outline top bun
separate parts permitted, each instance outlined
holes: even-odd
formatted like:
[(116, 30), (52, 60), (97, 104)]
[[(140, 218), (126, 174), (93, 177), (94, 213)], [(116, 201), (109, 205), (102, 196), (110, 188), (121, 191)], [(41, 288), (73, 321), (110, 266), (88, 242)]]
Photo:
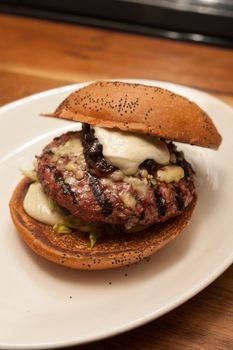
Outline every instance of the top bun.
[(186, 98), (162, 88), (137, 84), (133, 84), (122, 82), (110, 82), (105, 81), (93, 83), (73, 93), (61, 103), (51, 116), (92, 124), (107, 128), (116, 128), (122, 130), (153, 135), (153, 136), (190, 144), (217, 149), (221, 142), (221, 137), (209, 116), (196, 104)]

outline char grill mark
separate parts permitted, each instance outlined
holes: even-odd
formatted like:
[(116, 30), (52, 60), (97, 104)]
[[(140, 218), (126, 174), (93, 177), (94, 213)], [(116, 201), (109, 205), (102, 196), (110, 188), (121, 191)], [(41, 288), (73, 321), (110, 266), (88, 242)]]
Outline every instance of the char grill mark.
[(106, 197), (102, 190), (102, 188), (97, 178), (93, 176), (89, 173), (88, 176), (89, 183), (93, 193), (97, 201), (100, 206), (102, 215), (105, 217), (106, 217), (112, 214), (113, 210), (112, 204), (111, 203)]
[(161, 217), (165, 216), (166, 212), (167, 212), (167, 208), (166, 201), (161, 192), (159, 187), (157, 185), (154, 189), (154, 194), (158, 210), (159, 216)]
[(176, 205), (178, 210), (184, 210), (185, 206), (184, 199), (182, 193), (182, 192), (179, 186), (176, 185), (178, 184), (173, 184), (174, 192), (175, 190), (175, 195)]
[[(55, 181), (62, 187), (64, 195), (72, 197), (74, 203), (76, 204), (77, 202), (76, 197), (74, 193), (71, 189), (70, 185), (65, 183), (64, 180), (62, 173), (55, 168), (55, 171), (53, 172)], [(51, 170), (51, 167), (50, 168)]]
[(110, 163), (105, 160), (102, 153), (103, 149), (102, 145), (100, 144), (98, 140), (94, 135), (94, 131), (90, 126), (89, 124), (82, 124), (82, 143), (84, 151), (84, 156), (90, 172), (94, 174), (95, 175), (99, 175), (99, 176), (107, 174), (114, 171), (116, 168), (110, 164)]

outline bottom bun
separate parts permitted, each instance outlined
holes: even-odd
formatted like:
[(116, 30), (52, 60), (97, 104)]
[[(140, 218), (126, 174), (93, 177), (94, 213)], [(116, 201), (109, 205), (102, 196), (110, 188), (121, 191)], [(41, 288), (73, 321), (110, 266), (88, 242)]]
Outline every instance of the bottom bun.
[(193, 200), (182, 214), (164, 223), (152, 226), (140, 232), (134, 233), (121, 233), (106, 237), (101, 237), (92, 249), (90, 245), (88, 234), (77, 232), (66, 234), (59, 234), (54, 231), (51, 226), (46, 225), (39, 222), (27, 215), (23, 208), (23, 201), (31, 182), (28, 178), (24, 178), (18, 185), (15, 190), (10, 201), (10, 211), (14, 223), (23, 240), (39, 255), (58, 264), (75, 269), (90, 270), (110, 269), (132, 264), (140, 261), (150, 256), (173, 239), (188, 225), (194, 208), (196, 204), (196, 196)]

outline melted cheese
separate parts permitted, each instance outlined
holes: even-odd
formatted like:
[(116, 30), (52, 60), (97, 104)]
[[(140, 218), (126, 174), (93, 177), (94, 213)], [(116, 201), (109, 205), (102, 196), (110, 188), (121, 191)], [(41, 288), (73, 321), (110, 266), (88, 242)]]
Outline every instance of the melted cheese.
[(33, 218), (42, 223), (47, 224), (52, 226), (61, 220), (64, 216), (64, 211), (58, 207), (48, 198), (44, 192), (40, 183), (32, 183), (29, 188), (24, 200), (23, 206), (25, 211), (29, 215)]
[(140, 164), (147, 159), (153, 159), (157, 164), (168, 165), (170, 158), (170, 154), (168, 149), (165, 143), (153, 137), (131, 133), (117, 131), (112, 129), (107, 129), (98, 127), (94, 127), (95, 135), (103, 147), (103, 156), (126, 175), (134, 175), (137, 171)]
[(184, 176), (184, 171), (182, 167), (174, 165), (169, 165), (171, 166), (166, 166), (162, 169), (157, 172), (157, 177), (158, 175), (159, 180), (168, 183), (173, 182), (177, 182), (183, 178)]

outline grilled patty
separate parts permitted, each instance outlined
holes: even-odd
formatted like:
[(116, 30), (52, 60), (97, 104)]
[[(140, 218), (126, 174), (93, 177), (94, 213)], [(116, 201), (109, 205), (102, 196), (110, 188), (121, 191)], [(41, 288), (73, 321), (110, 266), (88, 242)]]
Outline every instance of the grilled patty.
[(192, 200), (194, 195), (194, 173), (189, 163), (180, 157), (180, 153), (175, 150), (175, 146), (171, 144), (169, 146), (177, 157), (177, 164), (183, 167), (186, 176), (177, 182), (166, 183), (159, 180), (157, 174), (160, 167), (152, 161), (148, 160), (142, 164), (136, 176), (125, 176), (117, 169), (106, 161), (102, 154), (102, 147), (89, 125), (84, 124), (82, 132), (68, 132), (55, 139), (45, 147), (41, 155), (37, 157), (37, 171), (39, 180), (48, 196), (54, 200), (61, 206), (65, 208), (72, 214), (89, 221), (95, 221), (120, 225), (126, 229), (151, 225), (181, 214)]

